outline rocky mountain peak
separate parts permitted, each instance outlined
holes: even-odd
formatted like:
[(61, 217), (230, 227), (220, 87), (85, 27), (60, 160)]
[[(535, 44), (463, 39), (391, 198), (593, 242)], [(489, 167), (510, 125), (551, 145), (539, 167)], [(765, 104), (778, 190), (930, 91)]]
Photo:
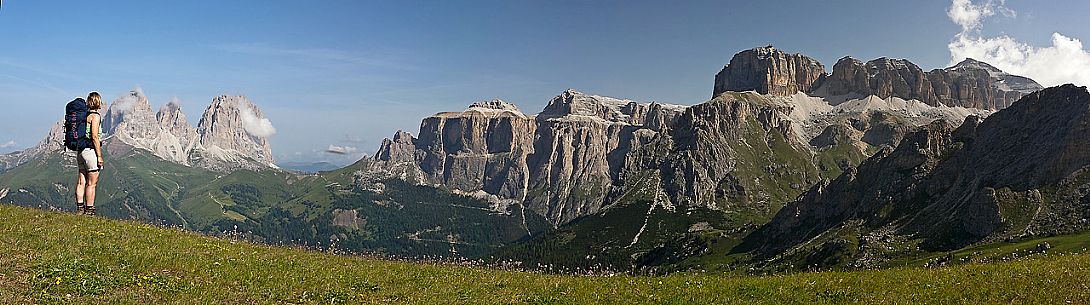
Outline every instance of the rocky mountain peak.
[(374, 157), (375, 160), (395, 163), (408, 162), (414, 161), (416, 149), (414, 139), (410, 133), (401, 130), (397, 130), (392, 138), (384, 138), (378, 151)]
[(196, 129), (200, 136), (198, 142), (200, 146), (196, 156), (190, 156), (197, 163), (204, 163), (204, 166), (219, 169), (266, 167), (275, 167), (268, 138), (276, 131), (260, 109), (244, 96), (233, 96), (223, 95), (214, 98), (204, 113)]
[(195, 128), (189, 123), (180, 106), (177, 102), (173, 100), (159, 109), (156, 115), (157, 122), (161, 129), (161, 133), (157, 142), (154, 152), (166, 159), (172, 160), (184, 164), (188, 164), (188, 154), (196, 143), (198, 136)]
[(867, 62), (866, 66), (872, 71), (907, 70), (924, 72), (917, 65), (906, 59), (891, 58), (885, 57), (881, 57)]
[(161, 107), (159, 111), (156, 114), (156, 118), (159, 125), (163, 127), (163, 129), (173, 133), (178, 132), (182, 132), (195, 131), (194, 127), (189, 124), (185, 115), (182, 111), (180, 105), (173, 101)]
[[(1043, 87), (1035, 81), (1026, 77), (1009, 74), (987, 63), (970, 58), (966, 59), (951, 67), (941, 70), (941, 73), (956, 77), (985, 79), (992, 81), (991, 86), (1005, 95), (1015, 95), (1022, 96), (1017, 94), (1011, 94), (1006, 92), (1014, 91), (1023, 95), (1043, 89)], [(940, 73), (938, 70), (931, 73)]]
[(583, 118), (598, 119), (610, 122), (625, 122), (629, 118), (621, 109), (633, 101), (595, 95), (588, 95), (572, 89), (568, 89), (552, 99), (538, 116), (541, 119), (555, 119), (559, 118), (578, 119)]
[(146, 97), (140, 88), (137, 88), (121, 96), (114, 101), (103, 116), (103, 129), (106, 134), (128, 139), (129, 140), (137, 140), (153, 138), (157, 135), (158, 127), (155, 115)]
[(508, 111), (519, 113), (522, 113), (517, 106), (499, 99), (494, 99), (492, 100), (475, 102), (470, 105), (469, 108), (477, 108)]
[(947, 70), (966, 69), (978, 69), (996, 73), (1002, 73), (1002, 71), (995, 67), (991, 65), (981, 61), (971, 58), (967, 58), (951, 67), (947, 68)]
[(864, 63), (851, 57), (843, 57), (834, 65), (832, 73), (817, 92), (822, 95), (839, 96), (854, 94), (862, 96), (874, 95), (884, 99), (894, 97), (909, 100), (917, 100), (932, 106), (955, 106), (993, 110), (1003, 109), (1025, 94), (1042, 89), (1040, 85), (1030, 79), (1006, 73), (986, 63), (971, 59), (967, 59), (952, 67), (926, 72), (909, 60), (883, 57)]
[(0, 172), (20, 165), (48, 154), (62, 153), (67, 149), (63, 147), (64, 135), (64, 123), (63, 120), (53, 124), (45, 138), (40, 141), (33, 147), (20, 151), (0, 155)]
[[(172, 130), (166, 131), (153, 111), (145, 94), (139, 87), (115, 99), (104, 116), (103, 130), (111, 142), (106, 144), (111, 148), (111, 153), (123, 153), (129, 148), (137, 148), (149, 151), (163, 159), (183, 164), (188, 164), (184, 145), (174, 136), (164, 137), (164, 133), (169, 135)], [(185, 138), (193, 138), (192, 134)], [(189, 132), (184, 130), (179, 133)]]
[(716, 75), (713, 97), (728, 91), (740, 92), (751, 91), (776, 96), (790, 96), (800, 92), (824, 97), (855, 98), (873, 95), (883, 99), (894, 97), (906, 100), (916, 100), (931, 106), (961, 107), (994, 110), (1005, 108), (1023, 95), (1042, 89), (1040, 85), (1028, 78), (1008, 74), (986, 63), (971, 59), (967, 59), (950, 68), (925, 71), (907, 59), (883, 57), (864, 62), (849, 56), (841, 57), (833, 67), (832, 73), (827, 75), (822, 64), (816, 60), (801, 54), (791, 54), (770, 46), (746, 50), (735, 54), (727, 65)]
[(824, 66), (816, 60), (801, 54), (791, 54), (768, 46), (748, 50), (737, 53), (730, 61), (716, 76), (713, 97), (727, 91), (755, 91), (759, 93), (780, 96), (788, 96), (800, 92), (808, 93), (819, 87), (826, 77)]

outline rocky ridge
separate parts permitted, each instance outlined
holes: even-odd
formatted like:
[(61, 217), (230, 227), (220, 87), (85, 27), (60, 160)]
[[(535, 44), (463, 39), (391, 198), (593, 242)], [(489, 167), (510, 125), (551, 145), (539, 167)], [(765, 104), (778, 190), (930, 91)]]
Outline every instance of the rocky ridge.
[(768, 94), (778, 96), (788, 96), (800, 92), (808, 93), (816, 90), (826, 78), (825, 68), (821, 63), (814, 59), (801, 54), (790, 54), (769, 46), (743, 51), (735, 55), (730, 61), (715, 77), (713, 97), (728, 91), (740, 92), (745, 91), (755, 91), (762, 94)]
[(264, 119), (263, 112), (243, 96), (217, 96), (205, 111), (197, 127), (190, 125), (178, 104), (173, 101), (163, 106), (157, 113), (152, 111), (147, 98), (141, 90), (134, 90), (114, 101), (104, 116), (104, 131), (108, 138), (121, 143), (111, 143), (111, 148), (116, 147), (121, 152), (130, 147), (144, 149), (163, 159), (180, 164), (221, 171), (231, 171), (239, 169), (252, 169), (275, 168), (267, 138), (248, 133), (244, 121), (247, 115), (257, 119)]
[(244, 96), (233, 96), (223, 95), (214, 98), (212, 102), (205, 111), (195, 129), (197, 134), (195, 147), (189, 153), (189, 158), (191, 163), (197, 166), (220, 171), (228, 171), (240, 169), (257, 169), (276, 168), (268, 140), (269, 131), (255, 131), (251, 124), (258, 124), (253, 121), (267, 120), (261, 110)]
[[(933, 107), (914, 101), (883, 99), (850, 100), (834, 106), (821, 98), (802, 95), (780, 97), (750, 93), (731, 93), (692, 107), (653, 103), (644, 103), (592, 95), (568, 90), (555, 97), (537, 116), (525, 115), (513, 105), (497, 101), (471, 104), (464, 112), (442, 112), (422, 120), (419, 139), (402, 130), (385, 140), (373, 158), (375, 165), (360, 170), (363, 177), (398, 177), (415, 183), (433, 185), (465, 193), (483, 192), (506, 200), (506, 205), (517, 201), (558, 225), (600, 211), (626, 191), (631, 178), (649, 171), (658, 176), (669, 203), (717, 209), (730, 206), (726, 201), (765, 202), (764, 212), (770, 213), (779, 208), (774, 202), (784, 203), (819, 179), (811, 159), (823, 148), (808, 144), (831, 125), (851, 129), (841, 141), (858, 148), (860, 154), (870, 146), (894, 145), (911, 129), (942, 117), (957, 120), (987, 111), (955, 107)], [(743, 195), (725, 195), (718, 189), (731, 182), (737, 190), (749, 190)], [(771, 184), (769, 175), (791, 183)]]
[(789, 96), (799, 93), (833, 98), (831, 101), (863, 98), (872, 95), (882, 99), (895, 98), (906, 100), (916, 100), (931, 106), (963, 107), (991, 110), (1003, 109), (1022, 96), (1044, 88), (1031, 79), (1006, 73), (986, 63), (971, 59), (967, 59), (952, 67), (925, 71), (906, 59), (879, 58), (866, 62), (850, 57), (841, 58), (832, 68), (832, 73), (826, 74), (823, 65), (816, 60), (801, 54), (790, 54), (769, 46), (744, 51), (735, 55), (727, 66), (716, 75), (713, 96), (728, 91), (750, 91), (777, 96)]
[(557, 224), (598, 211), (612, 188), (612, 178), (619, 166), (617, 156), (622, 156), (629, 145), (623, 140), (634, 138), (635, 130), (645, 128), (650, 132), (663, 129), (682, 107), (655, 103), (648, 104), (580, 93), (569, 89), (559, 95), (537, 116), (526, 116), (513, 105), (499, 100), (474, 103), (464, 111), (440, 113), (422, 120), (419, 139), (399, 130), (392, 139), (385, 139), (373, 159), (402, 177), (422, 177), (420, 183), (429, 183), (468, 193), (480, 191), (526, 204), (531, 210), (548, 217)]
[[(960, 121), (969, 115), (988, 116), (992, 110), (922, 101), (919, 92), (932, 92), (928, 77), (920, 69), (906, 60), (877, 60), (859, 67), (875, 66), (879, 74), (861, 73), (864, 77), (910, 79), (912, 85), (887, 87), (880, 92), (841, 94), (836, 98), (812, 96), (806, 92), (828, 91), (829, 81), (820, 63), (800, 54), (788, 54), (770, 47), (742, 51), (716, 77), (716, 94), (726, 95), (692, 107), (640, 102), (585, 94), (570, 89), (558, 95), (536, 116), (526, 115), (513, 105), (499, 100), (474, 103), (462, 112), (439, 113), (423, 120), (418, 138), (402, 131), (385, 140), (373, 159), (387, 170), (365, 169), (368, 177), (407, 177), (412, 181), (467, 193), (482, 192), (512, 202), (518, 202), (558, 225), (601, 211), (626, 192), (630, 178), (653, 172), (670, 203), (718, 209), (742, 201), (762, 202), (769, 214), (820, 179), (818, 170), (836, 174), (862, 160), (869, 151), (884, 146), (895, 146), (912, 130), (938, 119)], [(851, 156), (829, 156), (830, 163), (814, 169), (818, 156), (829, 154), (826, 149)], [(771, 175), (790, 182), (784, 186), (762, 181), (760, 175)], [(757, 153), (747, 136), (769, 151)], [(963, 65), (950, 71), (974, 70), (984, 67)], [(725, 195), (720, 188), (728, 186), (740, 192)], [(1023, 82), (1021, 90), (1031, 88), (1034, 82)], [(730, 93), (751, 89), (755, 94)], [(998, 71), (987, 75), (1001, 77)]]

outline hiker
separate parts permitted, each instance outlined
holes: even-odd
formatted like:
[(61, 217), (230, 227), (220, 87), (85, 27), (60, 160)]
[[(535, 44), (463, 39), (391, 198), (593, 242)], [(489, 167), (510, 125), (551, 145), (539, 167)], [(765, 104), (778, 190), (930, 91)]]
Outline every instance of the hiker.
[[(86, 100), (85, 116), (81, 122), (78, 117), (84, 115), (80, 110), (79, 99), (70, 103), (68, 111), (70, 118), (65, 124), (75, 131), (66, 132), (66, 146), (76, 151), (79, 173), (76, 187), (77, 215), (96, 215), (95, 200), (95, 193), (100, 171), (104, 163), (101, 146), (101, 117), (98, 111), (102, 108), (101, 95), (97, 92), (90, 92)], [(74, 140), (68, 141), (69, 135), (73, 135)], [(85, 129), (80, 126), (85, 125)], [(70, 146), (68, 142), (73, 142)]]

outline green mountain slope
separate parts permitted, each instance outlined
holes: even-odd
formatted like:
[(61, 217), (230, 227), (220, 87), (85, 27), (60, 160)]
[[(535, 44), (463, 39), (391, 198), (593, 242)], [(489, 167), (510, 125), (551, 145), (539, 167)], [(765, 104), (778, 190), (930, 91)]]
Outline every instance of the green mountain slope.
[(77, 216), (0, 204), (0, 266), (0, 299), (7, 303), (132, 304), (290, 303), (297, 304), (462, 304), (603, 304), (682, 303), (724, 304), (741, 303), (941, 303), (1021, 303), (1042, 304), (1084, 303), (1090, 300), (1085, 274), (1090, 273), (1090, 255), (1038, 255), (1028, 260), (987, 264), (970, 264), (941, 268), (904, 268), (876, 271), (806, 273), (766, 277), (736, 277), (699, 274), (677, 274), (665, 277), (650, 277), (622, 275), (605, 277), (550, 275), (458, 266), (389, 261), (332, 255), (289, 248), (282, 248), (211, 238), (173, 229), (165, 229), (137, 223)]
[[(503, 214), (492, 210), (489, 203), (428, 187), (412, 185), (399, 180), (382, 181), (383, 190), (365, 190), (355, 186), (353, 174), (358, 165), (318, 175), (301, 175), (275, 170), (255, 171), (241, 170), (226, 174), (170, 163), (139, 149), (130, 149), (122, 153), (109, 153), (98, 190), (97, 206), (101, 216), (120, 219), (134, 219), (154, 224), (176, 226), (212, 235), (228, 234), (266, 243), (300, 245), (354, 252), (379, 253), (407, 257), (430, 256), (476, 257), (492, 251), (500, 245), (546, 229), (548, 224), (532, 213), (524, 221), (517, 206)], [(60, 153), (54, 153), (0, 174), (0, 202), (38, 208), (67, 211), (74, 210), (75, 162)]]

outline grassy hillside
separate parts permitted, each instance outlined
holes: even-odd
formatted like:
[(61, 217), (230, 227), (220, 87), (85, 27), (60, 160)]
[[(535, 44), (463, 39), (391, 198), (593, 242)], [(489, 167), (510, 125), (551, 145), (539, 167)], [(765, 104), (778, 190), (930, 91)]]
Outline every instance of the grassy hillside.
[(874, 303), (885, 300), (909, 303), (1090, 303), (1090, 281), (1084, 276), (1090, 272), (1090, 255), (1042, 255), (1028, 260), (987, 264), (969, 264), (937, 269), (905, 268), (876, 271), (808, 273), (765, 277), (733, 277), (702, 274), (677, 274), (665, 277), (619, 276), (605, 277), (551, 275), (469, 267), (389, 261), (332, 255), (303, 250), (265, 246), (205, 237), (175, 229), (165, 229), (139, 223), (84, 217), (0, 204), (0, 274), (0, 299), (7, 303), (118, 303), (193, 304), (224, 303), (278, 303), (333, 304), (358, 303), (491, 304), (766, 303)]
[[(97, 207), (100, 216), (117, 219), (133, 219), (154, 224), (175, 226), (212, 235), (241, 233), (248, 240), (276, 244), (310, 245), (355, 252), (374, 252), (400, 256), (452, 256), (475, 257), (488, 253), (503, 244), (546, 229), (547, 222), (531, 213), (524, 221), (517, 206), (507, 213), (499, 213), (491, 209), (488, 202), (397, 180), (376, 182), (384, 187), (378, 190), (357, 188), (352, 177), (359, 164), (318, 175), (300, 175), (274, 170), (218, 173), (168, 162), (140, 149), (131, 149), (123, 152), (107, 151), (107, 161), (98, 189)], [(76, 170), (73, 157), (59, 154), (51, 154), (0, 174), (0, 203), (63, 211), (74, 211), (73, 190)]]

